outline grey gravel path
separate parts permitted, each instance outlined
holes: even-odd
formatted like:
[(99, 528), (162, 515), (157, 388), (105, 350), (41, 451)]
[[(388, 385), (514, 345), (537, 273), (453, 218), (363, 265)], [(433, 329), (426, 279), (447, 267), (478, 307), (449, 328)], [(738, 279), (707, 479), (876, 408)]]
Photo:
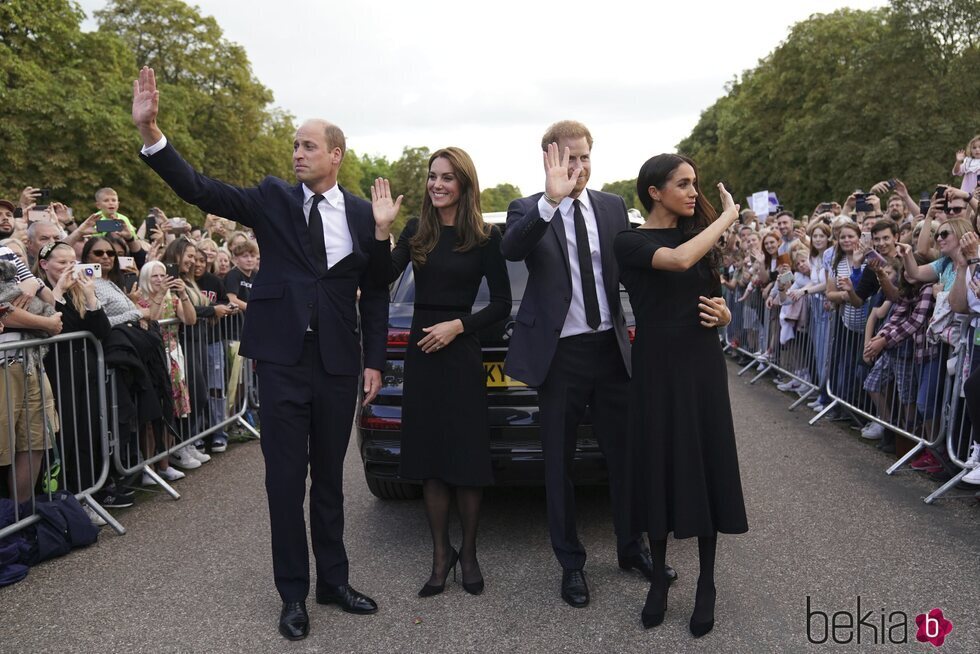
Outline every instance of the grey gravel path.
[[(687, 631), (697, 573), (697, 541), (670, 541), (667, 556), (682, 578), (670, 591), (667, 619), (662, 627), (644, 632), (638, 618), (647, 587), (641, 577), (618, 570), (605, 489), (581, 489), (579, 505), (581, 535), (590, 553), (587, 568), (593, 603), (581, 611), (565, 606), (558, 597), (560, 573), (547, 541), (544, 496), (542, 489), (505, 489), (489, 492), (485, 506), (479, 551), (488, 591), (474, 598), (452, 583), (441, 596), (423, 600), (414, 595), (427, 576), (430, 552), (421, 502), (379, 502), (365, 488), (355, 447), (347, 460), (347, 538), (354, 586), (380, 601), (380, 614), (359, 618), (310, 602), (312, 633), (306, 641), (287, 643), (276, 632), (279, 603), (273, 588), (259, 444), (238, 445), (177, 484), (184, 497), (176, 502), (158, 493), (117, 514), (130, 531), (120, 538), (105, 529), (98, 545), (35, 568), (22, 583), (0, 590), (0, 652), (774, 652), (835, 651), (928, 652), (933, 646), (915, 642), (914, 615), (940, 606), (955, 628), (940, 652), (980, 652), (980, 508), (975, 500), (946, 500), (929, 507), (920, 500), (937, 486), (913, 472), (889, 478), (883, 472), (891, 459), (836, 425), (806, 426), (807, 414), (786, 412), (789, 400), (765, 381), (752, 388), (732, 371), (730, 382), (750, 528), (749, 534), (719, 538), (717, 626), (710, 635), (696, 642)], [(857, 596), (879, 626), (882, 612), (905, 611), (910, 623), (906, 645), (872, 645), (870, 629), (862, 630), (862, 645), (808, 644), (806, 607), (808, 595), (815, 610), (856, 612)], [(814, 637), (822, 638), (820, 618), (813, 618)]]

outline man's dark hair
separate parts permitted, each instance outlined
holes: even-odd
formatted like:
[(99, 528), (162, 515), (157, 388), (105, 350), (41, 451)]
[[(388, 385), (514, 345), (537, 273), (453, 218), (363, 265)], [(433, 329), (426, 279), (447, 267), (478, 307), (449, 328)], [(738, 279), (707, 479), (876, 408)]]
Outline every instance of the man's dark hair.
[(874, 223), (871, 229), (871, 233), (874, 234), (886, 230), (890, 230), (894, 236), (898, 236), (898, 227), (894, 220), (887, 218), (883, 218)]
[(793, 212), (789, 210), (781, 210), (776, 214), (775, 219), (776, 220), (785, 215), (788, 215), (791, 219), (795, 220), (795, 216)]

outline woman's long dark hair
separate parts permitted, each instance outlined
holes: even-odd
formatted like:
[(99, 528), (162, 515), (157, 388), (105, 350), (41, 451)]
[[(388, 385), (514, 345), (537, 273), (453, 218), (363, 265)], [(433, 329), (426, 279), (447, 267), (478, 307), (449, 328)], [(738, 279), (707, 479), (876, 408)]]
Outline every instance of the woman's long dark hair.
[[(649, 193), (650, 186), (662, 190), (679, 166), (685, 163), (690, 165), (695, 172), (694, 186), (698, 194), (695, 201), (694, 216), (678, 216), (678, 225), (686, 241), (701, 232), (718, 218), (718, 213), (700, 188), (700, 174), (694, 161), (684, 155), (664, 153), (648, 159), (642, 166), (637, 177), (636, 188), (641, 203), (649, 214), (653, 209), (656, 202)], [(716, 279), (720, 279), (720, 270), (722, 259), (722, 249), (716, 244), (705, 256), (704, 260), (709, 266)]]
[[(460, 184), (461, 193), (457, 206), (455, 225), (457, 240), (456, 252), (464, 252), (483, 245), (489, 238), (490, 228), (483, 220), (480, 202), (480, 188), (474, 163), (468, 154), (457, 146), (438, 150), (431, 155), (428, 162), (427, 171), (431, 169), (432, 163), (438, 158), (445, 158), (449, 163)], [(429, 192), (424, 192), (417, 233), (410, 239), (411, 253), (413, 263), (420, 266), (425, 264), (428, 255), (435, 247), (439, 240), (441, 232), (441, 224), (438, 212), (432, 204)]]
[[(99, 236), (88, 239), (84, 244), (81, 255), (81, 261), (84, 263), (90, 263), (89, 258), (92, 249), (100, 242), (115, 252), (115, 248), (112, 241), (104, 236)], [(118, 287), (125, 292), (124, 282), (119, 263), (118, 256), (113, 256), (113, 268), (108, 271), (102, 271), (102, 277), (112, 282)]]

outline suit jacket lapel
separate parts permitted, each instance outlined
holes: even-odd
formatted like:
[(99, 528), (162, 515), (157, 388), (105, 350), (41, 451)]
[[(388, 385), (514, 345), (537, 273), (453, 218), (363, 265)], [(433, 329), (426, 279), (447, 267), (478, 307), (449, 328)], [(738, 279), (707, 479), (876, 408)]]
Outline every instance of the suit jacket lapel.
[(339, 187), (344, 197), (346, 219), (352, 243), (353, 253), (362, 254), (362, 250), (358, 236), (359, 233), (353, 207), (356, 206), (352, 195), (342, 187)]
[(600, 205), (600, 198), (587, 189), (591, 203), (599, 235), (601, 264), (603, 271), (603, 279), (607, 296), (610, 306), (612, 306), (612, 294), (618, 293), (618, 287), (611, 284), (613, 276), (611, 273), (617, 268), (613, 255), (613, 242), (615, 235)]
[[(571, 277), (570, 264), (568, 258), (568, 246), (566, 237), (563, 217), (556, 207), (554, 216), (549, 225), (556, 237), (558, 242), (563, 263), (564, 262), (569, 283), (571, 286)], [(536, 205), (538, 200), (534, 200)]]
[(309, 266), (313, 270), (319, 275), (325, 271), (319, 271), (315, 261), (311, 243), (306, 215), (304, 213), (304, 194), (302, 184), (297, 184), (292, 191), (292, 195), (299, 207), (298, 211), (292, 212), (291, 223), (301, 250)]

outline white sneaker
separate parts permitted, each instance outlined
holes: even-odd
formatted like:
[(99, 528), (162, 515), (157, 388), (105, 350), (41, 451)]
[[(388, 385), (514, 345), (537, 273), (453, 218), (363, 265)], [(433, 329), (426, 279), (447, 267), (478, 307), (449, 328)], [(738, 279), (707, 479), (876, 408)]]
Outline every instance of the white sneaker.
[(812, 408), (821, 403), (819, 398), (806, 403), (808, 407)]
[(783, 383), (777, 385), (777, 389), (785, 392), (798, 390), (799, 386), (799, 382), (794, 379), (790, 379)]
[(184, 469), (195, 469), (201, 467), (202, 462), (193, 456), (188, 450), (190, 446), (185, 446), (170, 455), (170, 462), (173, 466), (177, 466)]
[(974, 442), (971, 446), (969, 457), (965, 462), (965, 468), (975, 468), (980, 467), (980, 443)]
[(166, 481), (171, 482), (182, 479), (186, 476), (184, 473), (172, 466), (162, 470), (157, 471), (157, 474)]
[(88, 504), (83, 505), (83, 509), (93, 525), (101, 527), (108, 523), (92, 509)]
[(961, 481), (971, 484), (976, 485), (980, 485), (980, 465), (963, 477)]
[(819, 413), (823, 411), (826, 407), (823, 405), (819, 403), (816, 404), (811, 406), (812, 410), (816, 413)]
[(763, 361), (756, 366), (757, 371), (762, 371), (766, 369), (767, 364)]
[(211, 456), (203, 452), (193, 445), (190, 445), (185, 448), (192, 457), (203, 464), (211, 460)]
[(157, 481), (148, 474), (144, 472), (142, 477), (141, 486), (145, 487), (157, 485)]
[(869, 422), (861, 431), (861, 436), (866, 439), (873, 440), (881, 439), (883, 437), (885, 430), (883, 426), (876, 422)]

